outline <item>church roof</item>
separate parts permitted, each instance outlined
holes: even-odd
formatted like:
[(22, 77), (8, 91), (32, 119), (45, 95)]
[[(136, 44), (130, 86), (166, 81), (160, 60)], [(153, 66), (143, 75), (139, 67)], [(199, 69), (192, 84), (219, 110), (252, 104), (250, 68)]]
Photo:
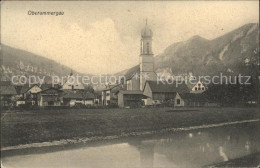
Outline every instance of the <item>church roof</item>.
[(125, 75), (124, 75), (126, 80), (128, 80), (132, 79), (132, 78), (136, 73), (140, 73), (140, 67), (141, 66), (137, 65), (133, 67), (128, 70)]
[(151, 88), (152, 92), (165, 93), (169, 92), (170, 93), (174, 92), (179, 93), (188, 93), (189, 91), (189, 89), (185, 83), (178, 84), (174, 83), (170, 83), (172, 84), (165, 82), (166, 83), (154, 81), (147, 81), (145, 85), (149, 84), (150, 88)]

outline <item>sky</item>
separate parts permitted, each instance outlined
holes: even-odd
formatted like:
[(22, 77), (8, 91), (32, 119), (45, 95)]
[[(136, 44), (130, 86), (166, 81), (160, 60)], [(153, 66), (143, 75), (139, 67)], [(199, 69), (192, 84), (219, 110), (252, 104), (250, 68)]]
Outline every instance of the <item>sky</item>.
[[(173, 43), (187, 40), (193, 36), (198, 35), (210, 40), (229, 32), (245, 24), (255, 22), (259, 22), (259, 1), (109, 1), (58, 1), (29, 1), (31, 2), (22, 1), (18, 2), (6, 1), (1, 5), (1, 42), (9, 46), (25, 50), (51, 59), (67, 66), (81, 73), (96, 74), (112, 74), (130, 68), (139, 63), (141, 30), (145, 25), (145, 18), (153, 31), (153, 51), (155, 56), (163, 53), (164, 49)], [(64, 15), (56, 16), (27, 15), (29, 10), (46, 12), (59, 11), (64, 12)]]

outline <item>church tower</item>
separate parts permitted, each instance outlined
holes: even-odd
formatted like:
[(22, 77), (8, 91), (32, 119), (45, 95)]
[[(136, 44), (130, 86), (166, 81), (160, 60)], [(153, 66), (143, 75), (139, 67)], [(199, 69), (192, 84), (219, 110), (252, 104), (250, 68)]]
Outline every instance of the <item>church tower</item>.
[(140, 90), (142, 91), (147, 80), (152, 80), (152, 81), (156, 80), (156, 75), (154, 71), (154, 60), (152, 48), (152, 34), (153, 36), (152, 30), (148, 27), (147, 23), (147, 19), (146, 21), (146, 24), (144, 28), (142, 29), (141, 34), (140, 59)]

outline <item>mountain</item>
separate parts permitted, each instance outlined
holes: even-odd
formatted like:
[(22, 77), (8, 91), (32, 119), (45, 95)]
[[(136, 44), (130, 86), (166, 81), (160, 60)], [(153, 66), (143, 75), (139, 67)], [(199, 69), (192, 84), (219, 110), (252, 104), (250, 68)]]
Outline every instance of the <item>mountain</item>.
[[(27, 76), (25, 77), (34, 76), (38, 76), (42, 79), (45, 75), (44, 82), (49, 83), (53, 82), (51, 77), (55, 75), (60, 77), (64, 77), (64, 81), (66, 81), (66, 77), (73, 71), (73, 74), (80, 74), (79, 81), (86, 85), (91, 84), (95, 90), (100, 90), (104, 88), (104, 84), (110, 82), (106, 80), (105, 76), (109, 77), (110, 75), (103, 74), (103, 76), (100, 80), (98, 77), (100, 75), (86, 74), (79, 73), (69, 67), (68, 67), (50, 59), (44, 57), (24, 50), (18, 49), (2, 44), (1, 46), (0, 69), (1, 77), (0, 75), (0, 80), (3, 81), (7, 80), (11, 80), (12, 76)], [(87, 76), (89, 80), (85, 80), (85, 84), (82, 82), (83, 76)], [(111, 83), (115, 82), (113, 77)]]
[[(194, 36), (185, 41), (174, 43), (166, 48), (163, 53), (155, 57), (155, 67), (156, 73), (162, 76), (168, 76), (192, 73), (195, 75), (219, 75), (220, 73), (232, 75), (236, 75), (240, 73), (245, 74), (250, 74), (257, 73), (259, 68), (258, 60), (259, 52), (259, 23), (251, 23), (243, 26), (213, 40), (208, 40), (199, 36)], [(0, 64), (1, 62), (0, 71), (1, 73), (0, 80), (10, 80), (12, 75), (23, 75), (27, 76), (31, 75), (46, 76), (45, 81), (49, 83), (52, 75), (62, 76), (66, 76), (71, 73), (71, 68), (70, 68), (52, 60), (33, 53), (18, 49), (5, 45), (1, 45), (1, 57)], [(125, 70), (114, 75), (120, 76), (129, 70)], [(89, 78), (94, 75), (88, 74)]]
[(258, 63), (259, 47), (259, 23), (251, 23), (245, 25), (222, 36), (212, 40), (208, 40), (199, 36), (192, 37), (186, 41), (174, 43), (166, 48), (162, 54), (155, 57), (155, 68), (157, 73), (161, 75), (165, 75), (173, 74), (171, 75), (185, 74), (192, 73), (196, 75), (214, 75), (222, 73), (225, 74), (236, 75), (240, 73), (245, 74), (250, 74), (255, 71), (259, 68)]
[[(28, 77), (30, 75), (36, 75), (41, 77), (45, 76), (45, 81), (49, 83), (50, 81), (51, 83), (51, 75), (64, 76), (66, 76), (70, 74), (71, 70), (72, 69), (52, 60), (33, 53), (28, 52), (20, 49), (18, 49), (2, 44), (1, 47), (1, 64), (0, 68), (1, 76), (1, 80), (10, 80), (13, 75), (23, 75)], [(76, 73), (75, 70), (74, 73)]]

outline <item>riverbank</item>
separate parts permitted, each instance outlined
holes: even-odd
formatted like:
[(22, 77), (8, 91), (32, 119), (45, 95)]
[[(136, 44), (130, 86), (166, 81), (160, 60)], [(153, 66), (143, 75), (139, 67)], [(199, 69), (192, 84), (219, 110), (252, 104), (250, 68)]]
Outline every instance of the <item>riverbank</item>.
[(24, 149), (33, 148), (37, 148), (48, 147), (65, 145), (92, 142), (106, 140), (113, 140), (115, 139), (128, 137), (137, 136), (151, 135), (155, 134), (171, 132), (188, 131), (192, 130), (203, 129), (218, 127), (234, 125), (239, 124), (251, 123), (258, 122), (260, 121), (260, 119), (254, 119), (250, 120), (246, 120), (229, 122), (214, 124), (196, 126), (177, 128), (169, 128), (156, 131), (135, 132), (125, 134), (110, 136), (103, 136), (86, 138), (66, 139), (61, 140), (57, 141), (48, 142), (36, 143), (27, 144), (14, 146), (4, 147), (0, 150), (4, 151), (7, 151)]
[(216, 168), (231, 167), (229, 168), (236, 167), (244, 167), (259, 168), (260, 166), (260, 152), (256, 153), (255, 153), (238, 158), (223, 162), (211, 165), (205, 166), (202, 167), (204, 168)]
[(120, 137), (142, 135), (165, 131), (173, 131), (187, 129), (198, 129), (201, 127), (209, 125), (229, 123), (246, 120), (254, 120), (259, 118), (259, 113), (257, 108), (208, 108), (184, 109), (175, 111), (169, 108), (145, 108), (141, 109), (77, 109), (72, 110), (68, 109), (64, 110), (15, 112), (3, 113), (1, 114), (2, 130), (2, 149), (23, 148), (29, 147), (33, 144), (37, 146), (46, 145), (60, 145), (70, 143), (84, 142), (103, 139), (112, 139)]

